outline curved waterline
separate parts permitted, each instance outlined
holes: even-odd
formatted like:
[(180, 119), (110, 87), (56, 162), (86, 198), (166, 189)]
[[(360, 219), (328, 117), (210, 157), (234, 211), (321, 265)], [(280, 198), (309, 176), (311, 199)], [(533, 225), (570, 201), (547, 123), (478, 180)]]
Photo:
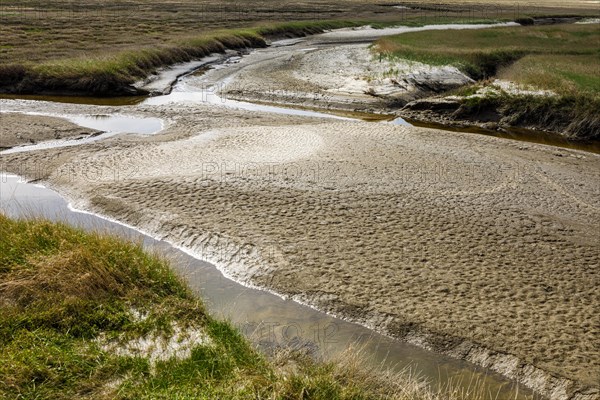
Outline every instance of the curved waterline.
[[(163, 130), (165, 125), (162, 119), (150, 117), (138, 117), (126, 115), (103, 114), (85, 115), (62, 114), (58, 113), (26, 112), (21, 114), (61, 118), (65, 119), (81, 127), (100, 131), (95, 135), (90, 135), (84, 138), (72, 139), (63, 139), (44, 141), (35, 144), (18, 146), (5, 150), (0, 152), (2, 154), (18, 153), (37, 150), (57, 148), (76, 146), (96, 142), (117, 135), (127, 133), (146, 135), (150, 135), (155, 134)], [(7, 113), (13, 111), (2, 111)]]

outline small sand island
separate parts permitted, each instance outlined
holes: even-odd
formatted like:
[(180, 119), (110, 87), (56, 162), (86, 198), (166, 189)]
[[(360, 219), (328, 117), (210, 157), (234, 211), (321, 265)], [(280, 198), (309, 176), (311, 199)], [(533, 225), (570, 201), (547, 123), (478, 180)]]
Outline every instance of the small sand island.
[[(210, 313), (179, 271), (176, 262), (148, 248), (88, 226), (73, 227), (40, 195), (40, 210), (19, 208), (19, 192), (0, 179), (0, 398), (146, 398), (487, 400), (497, 399), (599, 400), (600, 156), (600, 75), (597, 68), (600, 32), (593, 5), (578, 1), (541, 1), (520, 9), (499, 1), (493, 15), (480, 4), (452, 0), (443, 6), (385, 1), (366, 5), (354, 0), (333, 0), (287, 5), (268, 3), (272, 13), (252, 4), (245, 13), (218, 2), (204, 1), (205, 20), (191, 1), (173, 5), (178, 17), (158, 1), (128, 3), (133, 24), (120, 17), (110, 21), (106, 37), (90, 36), (82, 12), (92, 10), (90, 28), (124, 5), (109, 1), (103, 14), (85, 0), (64, 29), (90, 48), (65, 54), (61, 10), (35, 5), (49, 17), (41, 26), (16, 3), (1, 11), (9, 23), (0, 28), (6, 40), (0, 68), (0, 171), (49, 187), (69, 202), (71, 208), (131, 227), (213, 265), (226, 279), (289, 299), (427, 351), (431, 358), (458, 360), (466, 369), (483, 372), (511, 387), (495, 394), (487, 383), (441, 388), (376, 358), (377, 369), (365, 366), (370, 355), (351, 349), (328, 360), (319, 352), (317, 339), (270, 349)], [(32, 59), (39, 42), (22, 43), (20, 33), (54, 41), (46, 55)], [(204, 30), (199, 37), (190, 31), (199, 20)], [(218, 25), (214, 18), (227, 15), (233, 19)], [(75, 116), (91, 120), (83, 128)]]

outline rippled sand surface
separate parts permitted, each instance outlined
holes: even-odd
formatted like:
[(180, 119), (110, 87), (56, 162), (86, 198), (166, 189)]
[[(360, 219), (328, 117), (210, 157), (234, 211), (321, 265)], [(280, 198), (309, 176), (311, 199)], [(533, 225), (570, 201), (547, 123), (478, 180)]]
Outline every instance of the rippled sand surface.
[[(598, 313), (600, 157), (593, 154), (488, 137), (377, 123), (351, 122), (263, 114), (198, 105), (136, 107), (136, 112), (166, 119), (167, 130), (151, 137), (127, 136), (78, 147), (0, 156), (1, 163), (19, 174), (43, 173), (39, 176), (85, 208), (106, 214), (191, 248), (224, 268), (233, 278), (276, 291), (407, 340), (431, 337), (423, 345), (444, 352), (466, 339), (556, 375), (594, 386), (600, 362), (597, 351)], [(91, 111), (92, 106), (70, 106), (73, 112)]]

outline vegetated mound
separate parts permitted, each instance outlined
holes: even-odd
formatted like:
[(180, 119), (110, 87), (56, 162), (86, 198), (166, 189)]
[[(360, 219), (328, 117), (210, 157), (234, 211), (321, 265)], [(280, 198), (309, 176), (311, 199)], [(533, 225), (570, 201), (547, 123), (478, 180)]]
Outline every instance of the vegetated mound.
[(260, 354), (228, 323), (216, 320), (207, 314), (202, 304), (171, 270), (168, 261), (144, 251), (141, 245), (99, 233), (88, 233), (63, 224), (39, 220), (14, 220), (0, 214), (0, 394), (2, 398), (64, 399), (79, 398), (219, 398), (242, 399), (253, 398), (276, 399), (308, 398), (315, 399), (435, 399), (422, 382), (400, 374), (386, 375), (377, 371), (361, 368), (357, 358), (341, 363), (321, 363), (301, 352), (282, 351), (270, 361)]
[[(511, 126), (519, 126), (557, 132), (569, 138), (597, 140), (600, 136), (600, 117), (597, 112), (600, 101), (600, 77), (597, 66), (600, 61), (600, 31), (597, 24), (536, 26), (456, 31), (450, 35), (442, 31), (420, 32), (380, 39), (377, 44), (377, 50), (391, 58), (409, 59), (435, 65), (451, 65), (455, 66), (476, 80), (485, 81), (495, 77), (515, 83), (519, 88), (539, 90), (547, 92), (535, 95), (527, 95), (506, 91), (501, 94), (489, 92), (489, 96), (466, 96), (462, 99), (454, 99), (455, 107), (437, 107), (449, 119), (482, 121), (491, 115), (497, 115), (496, 121)], [(408, 110), (413, 111), (427, 107), (427, 101), (409, 105)]]

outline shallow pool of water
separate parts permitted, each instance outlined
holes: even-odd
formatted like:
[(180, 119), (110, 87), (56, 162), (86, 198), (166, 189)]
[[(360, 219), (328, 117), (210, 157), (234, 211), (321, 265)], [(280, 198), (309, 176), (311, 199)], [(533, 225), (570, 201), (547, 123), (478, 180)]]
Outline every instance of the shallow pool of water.
[[(548, 145), (561, 148), (580, 150), (593, 153), (600, 154), (600, 141), (594, 141), (590, 142), (578, 140), (571, 140), (560, 137), (556, 134), (519, 128), (510, 128), (503, 132), (480, 128), (475, 126), (458, 128), (446, 125), (409, 119), (408, 122), (414, 126), (428, 128), (437, 129), (454, 132), (460, 132), (478, 134), (496, 137), (529, 143), (534, 143)], [(392, 120), (391, 123), (398, 124), (403, 124), (406, 120), (400, 119), (401, 121)]]
[(44, 149), (75, 146), (93, 142), (107, 138), (116, 135), (126, 133), (131, 133), (147, 135), (158, 133), (163, 129), (163, 122), (160, 118), (124, 116), (116, 114), (110, 115), (103, 114), (93, 115), (78, 115), (43, 113), (25, 113), (32, 115), (39, 115), (63, 118), (73, 123), (86, 128), (97, 130), (101, 134), (75, 139), (62, 139), (46, 141), (30, 145), (19, 146), (0, 152), (0, 154), (16, 153), (21, 152)]
[(162, 130), (163, 126), (162, 120), (158, 118), (125, 116), (115, 115), (100, 114), (96, 115), (86, 115), (82, 116), (76, 115), (67, 115), (63, 117), (78, 125), (88, 128), (111, 133), (121, 133), (154, 134)]

